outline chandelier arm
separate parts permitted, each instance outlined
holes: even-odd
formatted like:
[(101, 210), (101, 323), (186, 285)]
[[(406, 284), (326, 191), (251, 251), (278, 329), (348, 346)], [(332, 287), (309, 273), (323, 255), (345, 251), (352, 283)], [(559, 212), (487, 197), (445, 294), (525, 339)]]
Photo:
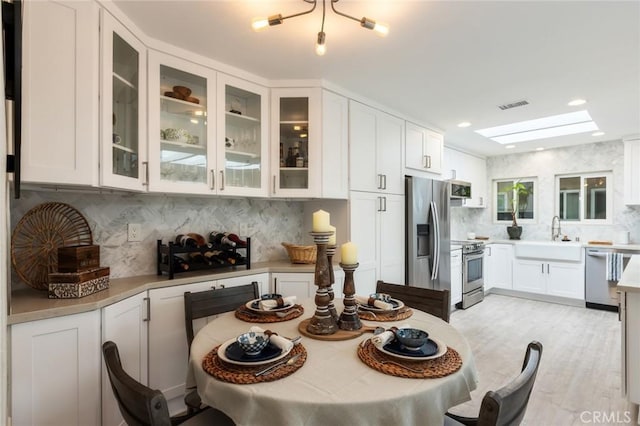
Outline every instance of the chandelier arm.
[(313, 4), (312, 8), (306, 11), (286, 16), (282, 17), (281, 20), (283, 20), (308, 14), (314, 11), (316, 7), (317, 1), (318, 0), (302, 0), (308, 3), (312, 3)]
[(339, 15), (358, 22), (361, 22), (361, 19), (356, 18), (347, 14), (341, 12), (335, 9), (334, 3), (336, 3), (339, 1), (337, 0), (331, 0), (331, 5), (333, 12)]

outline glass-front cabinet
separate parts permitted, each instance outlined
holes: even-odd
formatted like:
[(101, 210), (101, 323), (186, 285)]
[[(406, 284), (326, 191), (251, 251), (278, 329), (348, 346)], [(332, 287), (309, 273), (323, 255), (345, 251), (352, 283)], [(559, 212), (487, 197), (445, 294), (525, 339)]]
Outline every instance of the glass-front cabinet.
[(146, 128), (145, 124), (146, 110), (146, 48), (136, 37), (106, 12), (102, 11), (101, 20), (102, 74), (101, 151), (100, 174), (102, 186), (144, 191), (147, 183), (146, 168)]
[(211, 121), (209, 117), (215, 117), (215, 104), (216, 72), (212, 70), (175, 57), (154, 51), (150, 51), (149, 56), (149, 190), (156, 192), (169, 192), (190, 194), (214, 194), (216, 187), (215, 162), (215, 120)]
[(272, 148), (271, 152), (273, 176), (272, 189), (272, 195), (286, 197), (313, 197), (320, 196), (321, 136), (321, 111), (320, 107), (321, 89), (272, 89)]
[(268, 147), (268, 88), (220, 73), (218, 77), (218, 125), (217, 165), (218, 172), (217, 192), (222, 195), (268, 196), (268, 174), (267, 169)]

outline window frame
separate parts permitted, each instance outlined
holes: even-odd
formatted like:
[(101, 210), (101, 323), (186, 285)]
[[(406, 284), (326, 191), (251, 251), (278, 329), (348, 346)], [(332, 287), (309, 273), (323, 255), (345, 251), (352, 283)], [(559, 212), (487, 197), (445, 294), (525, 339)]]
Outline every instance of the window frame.
[[(503, 198), (498, 191), (498, 184), (508, 182), (512, 184), (518, 182), (527, 183), (532, 182), (533, 194), (530, 195), (533, 197), (533, 208), (532, 212), (533, 216), (532, 218), (516, 218), (518, 225), (525, 224), (534, 224), (538, 223), (538, 195), (539, 190), (538, 185), (538, 180), (537, 176), (529, 176), (525, 177), (506, 178), (494, 179), (492, 182), (492, 189), (493, 194), (492, 199), (492, 216), (494, 224), (512, 224), (512, 218), (504, 219), (498, 219), (498, 199)], [(512, 199), (516, 200), (515, 192), (513, 190)]]
[[(568, 224), (583, 225), (611, 225), (613, 222), (613, 204), (614, 200), (613, 177), (613, 173), (610, 169), (606, 171), (563, 174), (555, 175), (554, 206), (555, 213), (560, 218), (560, 179), (565, 178), (580, 178), (579, 189), (579, 220), (560, 219)], [(603, 177), (608, 181), (605, 189), (606, 215), (606, 219), (585, 219), (585, 207), (584, 198), (586, 195), (584, 190), (586, 179), (592, 178)]]

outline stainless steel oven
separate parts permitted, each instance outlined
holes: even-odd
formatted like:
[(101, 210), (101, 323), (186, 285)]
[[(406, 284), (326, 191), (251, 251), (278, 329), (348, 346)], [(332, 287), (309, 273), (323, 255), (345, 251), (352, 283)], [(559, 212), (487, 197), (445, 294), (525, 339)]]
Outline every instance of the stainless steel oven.
[(484, 245), (482, 242), (462, 241), (456, 242), (462, 246), (462, 264), (463, 268), (462, 275), (462, 301), (458, 307), (465, 309), (483, 300), (484, 296), (484, 268), (483, 264), (484, 252)]

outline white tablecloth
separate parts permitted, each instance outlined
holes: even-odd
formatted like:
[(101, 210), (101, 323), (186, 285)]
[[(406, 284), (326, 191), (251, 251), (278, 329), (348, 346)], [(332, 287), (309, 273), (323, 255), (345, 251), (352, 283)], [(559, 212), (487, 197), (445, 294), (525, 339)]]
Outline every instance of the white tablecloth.
[[(432, 337), (457, 350), (462, 357), (463, 367), (455, 373), (440, 379), (412, 379), (390, 376), (370, 368), (360, 360), (357, 354), (357, 345), (373, 334), (367, 333), (358, 338), (342, 341), (323, 341), (305, 337), (301, 340), (309, 355), (305, 364), (293, 374), (277, 381), (246, 385), (233, 384), (217, 380), (202, 370), (202, 359), (214, 347), (248, 330), (253, 324), (236, 319), (233, 312), (222, 315), (211, 322), (198, 332), (192, 344), (189, 378), (187, 382), (195, 381), (203, 402), (226, 412), (238, 425), (255, 426), (341, 425), (356, 426), (442, 425), (444, 413), (450, 408), (470, 399), (470, 392), (476, 388), (477, 374), (471, 350), (465, 338), (449, 324), (435, 317), (414, 309), (414, 315), (406, 320), (386, 323), (363, 321), (364, 324), (387, 327), (406, 323), (428, 331)], [(303, 319), (311, 317), (316, 309), (312, 298), (302, 303), (305, 309), (304, 315), (291, 321), (258, 325), (288, 337), (299, 336), (298, 325)], [(342, 309), (341, 300), (336, 300), (339, 313)]]

